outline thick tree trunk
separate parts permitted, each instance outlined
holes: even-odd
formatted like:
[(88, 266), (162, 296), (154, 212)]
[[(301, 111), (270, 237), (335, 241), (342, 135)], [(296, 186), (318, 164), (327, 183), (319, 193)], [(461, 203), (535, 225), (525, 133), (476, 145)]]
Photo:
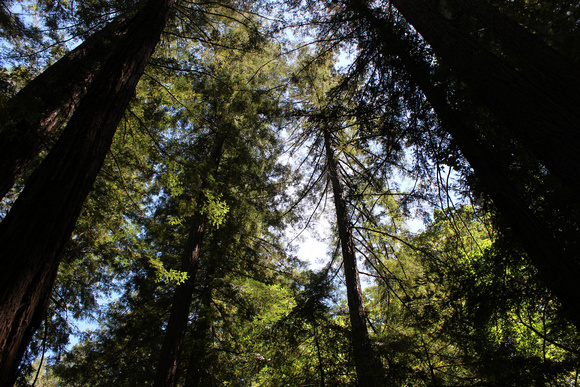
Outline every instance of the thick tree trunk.
[(557, 239), (555, 231), (544, 221), (537, 216), (514, 180), (513, 175), (498, 160), (505, 159), (505, 155), (498, 154), (498, 150), (482, 142), (476, 141), (477, 133), (470, 131), (466, 125), (469, 121), (461, 119), (461, 113), (452, 110), (443, 98), (444, 94), (430, 85), (423, 85), (422, 89), (443, 124), (443, 128), (451, 134), (455, 142), (473, 169), (482, 189), (492, 200), (502, 217), (511, 228), (534, 265), (539, 271), (548, 286), (562, 304), (572, 322), (580, 332), (580, 287), (578, 283), (580, 276), (580, 267), (576, 256), (571, 252)]
[(49, 154), (32, 176), (9, 213), (0, 225), (0, 322), (0, 385), (7, 385), (17, 371), (18, 364), (32, 334), (40, 322), (56, 275), (62, 250), (69, 238), (87, 195), (91, 189), (108, 151), (118, 124), (135, 91), (136, 86), (164, 28), (175, 0), (150, 0), (134, 21), (129, 31), (113, 54), (106, 62), (76, 110), (60, 138)]
[[(458, 28), (424, 0), (391, 0), (393, 4), (413, 27), (420, 33), (442, 59), (451, 66), (458, 76), (475, 91), (483, 103), (491, 109), (510, 129), (515, 137), (523, 144), (554, 174), (565, 184), (576, 191), (580, 190), (580, 140), (580, 97), (578, 71), (569, 70), (574, 67), (565, 63), (565, 59), (556, 54), (551, 55), (548, 47), (540, 51), (541, 42), (536, 42), (533, 35), (517, 32), (520, 27), (512, 24), (501, 27), (490, 22), (483, 7), (475, 7), (481, 20), (492, 30), (498, 31), (504, 46), (517, 55), (521, 55), (522, 60), (539, 61), (527, 67), (535, 69), (531, 74), (522, 74), (505, 60), (488, 52), (466, 33)], [(535, 48), (539, 53), (522, 53), (526, 47)], [(510, 32), (510, 36), (501, 36), (505, 32)]]
[[(380, 37), (385, 55), (397, 58), (394, 63), (409, 73), (415, 83), (421, 89), (442, 123), (444, 129), (452, 136), (454, 141), (470, 164), (481, 184), (481, 188), (493, 201), (502, 217), (511, 228), (534, 265), (545, 280), (548, 287), (559, 299), (573, 324), (580, 332), (580, 287), (577, 280), (580, 276), (580, 267), (574, 250), (570, 251), (557, 237), (559, 230), (555, 230), (533, 211), (534, 203), (529, 203), (521, 189), (521, 182), (514, 181), (514, 175), (502, 161), (510, 159), (510, 155), (501, 154), (501, 148), (477, 139), (481, 136), (462, 113), (452, 108), (447, 101), (446, 91), (442, 88), (434, 85), (429, 66), (422, 57), (418, 57), (404, 36), (398, 36), (389, 28), (387, 23), (378, 18), (368, 9), (358, 6), (357, 11)], [(569, 203), (559, 203), (564, 211)]]
[(127, 32), (130, 24), (126, 16), (119, 16), (104, 28), (91, 36), (80, 45), (44, 71), (15, 95), (0, 112), (0, 200), (7, 193), (42, 149), (46, 147), (48, 142), (69, 117), (87, 91), (98, 71)]
[(342, 177), (334, 151), (330, 132), (328, 128), (323, 128), (324, 140), (329, 174), (333, 189), (333, 196), (335, 204), (337, 223), (342, 252), (350, 320), (351, 324), (351, 337), (353, 348), (353, 353), (359, 387), (384, 386), (384, 374), (382, 364), (376, 355), (369, 337), (366, 322), (366, 315), (356, 260), (354, 239), (352, 233), (352, 228), (347, 210), (347, 206)]
[[(173, 299), (170, 318), (165, 331), (164, 340), (160, 353), (159, 364), (156, 372), (155, 387), (173, 387), (177, 381), (177, 369), (189, 320), (189, 312), (195, 287), (195, 282), (199, 261), (199, 257), (207, 220), (206, 216), (200, 213), (200, 207), (192, 217), (192, 224), (182, 259), (182, 271), (187, 272), (188, 278), (184, 283), (177, 286)], [(209, 168), (215, 171), (219, 165), (226, 136), (222, 133), (217, 139), (209, 159)], [(201, 207), (206, 200), (204, 193), (200, 193), (197, 202)], [(202, 192), (208, 182), (203, 181), (200, 189)]]

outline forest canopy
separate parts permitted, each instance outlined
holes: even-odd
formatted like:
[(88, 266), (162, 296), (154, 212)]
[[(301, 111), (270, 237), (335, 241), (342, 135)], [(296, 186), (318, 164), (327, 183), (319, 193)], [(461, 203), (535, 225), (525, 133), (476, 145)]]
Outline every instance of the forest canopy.
[[(0, 385), (11, 386), (577, 386), (580, 368), (580, 143), (580, 4), (568, 1), (488, 0), (293, 1), (90, 0), (5, 0), (0, 7)], [(322, 244), (324, 253), (309, 247)]]

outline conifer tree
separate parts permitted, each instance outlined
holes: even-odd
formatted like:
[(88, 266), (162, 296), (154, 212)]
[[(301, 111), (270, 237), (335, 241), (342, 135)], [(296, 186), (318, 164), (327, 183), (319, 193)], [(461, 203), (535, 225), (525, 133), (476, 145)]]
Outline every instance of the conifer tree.
[(129, 23), (127, 16), (122, 15), (113, 20), (105, 27), (88, 38), (81, 44), (35, 78), (1, 107), (0, 115), (0, 198), (4, 197), (18, 178), (26, 172), (27, 168), (42, 149), (47, 147), (52, 138), (70, 116), (81, 99), (90, 87), (92, 80), (98, 73), (100, 68), (114, 50), (116, 45), (127, 31)]
[(3, 324), (0, 328), (0, 382), (4, 384), (14, 380), (19, 362), (30, 339), (42, 319), (57, 272), (63, 248), (72, 231), (86, 197), (92, 186), (108, 151), (117, 126), (134, 93), (135, 88), (168, 20), (174, 1), (161, 1), (151, 0), (141, 10), (132, 27), (106, 63), (102, 67), (58, 141), (40, 167), (30, 179), (25, 189), (0, 225), (0, 261), (4, 268), (1, 279), (0, 308)]

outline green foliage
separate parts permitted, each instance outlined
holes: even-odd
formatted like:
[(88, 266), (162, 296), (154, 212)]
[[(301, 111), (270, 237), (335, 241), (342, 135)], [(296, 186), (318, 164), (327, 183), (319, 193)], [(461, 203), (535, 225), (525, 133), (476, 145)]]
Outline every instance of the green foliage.
[(175, 283), (177, 286), (183, 283), (187, 280), (188, 276), (187, 272), (171, 269), (167, 270), (164, 266), (162, 261), (158, 259), (150, 259), (149, 263), (155, 271), (156, 282)]
[(203, 193), (205, 197), (205, 202), (203, 208), (199, 211), (207, 217), (210, 223), (214, 227), (219, 228), (221, 224), (223, 224), (227, 213), (229, 212), (229, 208), (225, 201), (221, 200), (222, 194), (213, 194), (210, 190), (205, 190)]
[(575, 374), (576, 351), (562, 348), (557, 341), (549, 337), (550, 325), (566, 326), (570, 333), (575, 330), (559, 318), (554, 299), (538, 281), (537, 274), (519, 257), (507, 256), (487, 219), (468, 206), (457, 210), (435, 211), (434, 219), (427, 229), (400, 251), (396, 260), (385, 260), (380, 282), (368, 291), (372, 300), (370, 317), (378, 334), (377, 340), (387, 363), (389, 377), (395, 384), (430, 385), (434, 384), (453, 385), (513, 385), (545, 383), (570, 383)]
[[(31, 384), (43, 352), (46, 358), (36, 385), (149, 385), (153, 378), (174, 289), (191, 277), (181, 269), (183, 252), (194, 216), (201, 213), (207, 220), (183, 353), (179, 361), (179, 384), (212, 386), (356, 385), (349, 321), (337, 261), (316, 274), (297, 265), (283, 234), (285, 223), (307, 218), (289, 198), (311, 200), (321, 212), (327, 210), (324, 193), (325, 177), (320, 127), (330, 127), (343, 178), (361, 271), (372, 278), (364, 292), (372, 342), (383, 362), (390, 386), (467, 386), (576, 385), (580, 339), (561, 307), (487, 201), (477, 194), (481, 180), (474, 175), (408, 73), (405, 58), (387, 52), (385, 46), (404, 47), (428, 63), (428, 77), (444, 88), (449, 104), (468, 115), (474, 139), (503, 155), (528, 204), (575, 247), (576, 212), (564, 213), (556, 204), (567, 197), (523, 147), (514, 144), (412, 30), (385, 7), (371, 10), (394, 31), (390, 41), (379, 41), (365, 20), (335, 1), (329, 9), (307, 1), (324, 35), (316, 49), (287, 44), (273, 32), (278, 23), (258, 16), (262, 3), (227, 2), (199, 3), (180, 1), (114, 140), (112, 148), (65, 251), (47, 315), (29, 349), (19, 384)], [(137, 1), (9, 1), (0, 5), (1, 46), (0, 105), (67, 49), (66, 39), (82, 38), (117, 13), (137, 10)], [(566, 56), (578, 61), (578, 7), (569, 2), (491, 1)], [(357, 55), (347, 75), (336, 69), (337, 54), (350, 43), (357, 44)], [(465, 23), (465, 31), (481, 35), (482, 45), (501, 52), (501, 47), (475, 24)], [(414, 213), (429, 219), (425, 230), (413, 235), (405, 224)], [(37, 17), (33, 22), (9, 9), (19, 4)], [(306, 177), (304, 187), (288, 186), (302, 172)], [(78, 320), (93, 323), (89, 331), (80, 334)], [(308, 162), (295, 162), (287, 156), (306, 154)], [(0, 208), (5, 215), (15, 193)], [(472, 205), (449, 207), (468, 198)], [(71, 349), (69, 335), (81, 337)]]

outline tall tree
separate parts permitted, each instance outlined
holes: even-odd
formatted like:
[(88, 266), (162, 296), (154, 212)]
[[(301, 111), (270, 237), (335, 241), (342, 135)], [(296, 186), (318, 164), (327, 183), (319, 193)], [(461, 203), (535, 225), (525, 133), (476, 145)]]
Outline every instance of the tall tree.
[[(443, 129), (452, 136), (454, 146), (459, 149), (474, 171), (478, 189), (485, 192), (491, 198), (513, 234), (517, 237), (535, 266), (542, 272), (549, 287), (557, 294), (574, 324), (580, 328), (580, 318), (576, 301), (579, 289), (574, 279), (579, 274), (578, 251), (576, 244), (578, 205), (568, 186), (557, 181), (538, 166), (538, 161), (529, 159), (526, 142), (514, 140), (512, 135), (483, 113), (477, 102), (469, 102), (470, 95), (464, 95), (460, 88), (450, 86), (452, 82), (441, 79), (427, 57), (431, 54), (422, 47), (405, 26), (397, 25), (396, 18), (382, 10), (372, 9), (357, 2), (357, 7), (350, 10), (350, 20), (359, 20), (361, 24), (356, 25), (361, 34), (357, 37), (366, 54), (361, 55), (357, 71), (365, 72), (364, 66), (374, 62), (375, 69), (381, 73), (388, 74), (397, 69), (410, 77), (411, 82), (403, 76), (398, 76), (405, 89), (411, 91), (417, 85), (441, 121)], [(372, 86), (377, 90), (382, 89), (380, 80)], [(411, 101), (418, 99), (410, 95), (405, 98)], [(415, 112), (423, 108), (415, 104)], [(392, 90), (384, 89), (384, 93), (389, 94)], [(544, 205), (538, 206), (538, 200), (543, 201)], [(572, 216), (560, 216), (565, 213)]]
[[(234, 25), (224, 26), (222, 41), (230, 41), (246, 51), (238, 55), (216, 48), (214, 49), (215, 61), (208, 66), (212, 70), (214, 79), (204, 78), (197, 86), (193, 86), (205, 108), (203, 119), (200, 123), (191, 122), (199, 131), (206, 130), (211, 134), (207, 145), (211, 152), (197, 165), (189, 165), (186, 169), (199, 176), (198, 187), (188, 188), (188, 195), (195, 197), (195, 207), (188, 222), (190, 228), (189, 235), (182, 261), (182, 271), (188, 273), (188, 279), (176, 288), (170, 316), (160, 357), (155, 384), (159, 386), (172, 385), (176, 383), (177, 367), (185, 334), (188, 327), (190, 306), (196, 285), (196, 274), (199, 263), (204, 233), (209, 226), (219, 227), (227, 211), (227, 205), (219, 200), (220, 192), (215, 190), (217, 186), (237, 185), (233, 182), (217, 180), (218, 176), (222, 175), (220, 163), (223, 156), (237, 158), (248, 166), (262, 161), (247, 159), (244, 154), (248, 151), (238, 145), (239, 141), (248, 135), (247, 131), (256, 129), (263, 125), (260, 115), (269, 116), (279, 109), (274, 102), (275, 96), (270, 92), (266, 92), (262, 89), (271, 85), (271, 81), (264, 78), (265, 71), (274, 76), (275, 72), (266, 62), (271, 60), (272, 51), (262, 46), (267, 42), (261, 39), (254, 40), (258, 23), (248, 18), (245, 26)], [(259, 148), (261, 144), (252, 144), (248, 146)]]
[(167, 22), (174, 4), (174, 0), (150, 0), (143, 8), (113, 54), (102, 67), (58, 141), (40, 167), (31, 177), (26, 187), (0, 226), (0, 261), (4, 268), (1, 279), (2, 289), (0, 296), (0, 315), (4, 323), (0, 329), (0, 383), (6, 384), (14, 379), (19, 361), (31, 336), (41, 321), (58, 269), (62, 250), (71, 233), (85, 199), (92, 186), (108, 151), (118, 124), (134, 93), (135, 88)]
[(81, 44), (35, 78), (3, 105), (0, 114), (0, 199), (6, 194), (42, 149), (46, 148), (52, 137), (70, 116), (90, 86), (93, 79), (128, 29), (129, 23), (127, 15), (117, 17), (105, 27), (88, 38)]
[(329, 128), (322, 127), (329, 175), (332, 186), (336, 215), (336, 222), (340, 239), (349, 310), (350, 321), (352, 330), (351, 335), (354, 359), (357, 371), (358, 385), (363, 386), (380, 386), (384, 383), (382, 365), (373, 348), (368, 334), (367, 319), (357, 265), (354, 240), (352, 232), (352, 226), (348, 211), (344, 183), (342, 179), (339, 165), (334, 151), (333, 142)]
[[(580, 174), (580, 156), (578, 152), (580, 141), (578, 122), (580, 122), (580, 74), (576, 66), (515, 23), (503, 16), (483, 0), (474, 1), (468, 12), (464, 12), (480, 22), (483, 28), (505, 47), (504, 51), (494, 55), (470, 35), (455, 25), (453, 19), (454, 7), (444, 8), (441, 14), (433, 2), (394, 0), (393, 4), (433, 48), (438, 55), (453, 68), (458, 77), (465, 81), (476, 92), (478, 96), (505, 124), (519, 141), (530, 149), (546, 167), (572, 189), (576, 190), (580, 187), (577, 179), (570, 177)], [(511, 54), (518, 60), (514, 64), (508, 61)], [(354, 10), (359, 5), (353, 3)]]
[[(159, 363), (155, 382), (155, 386), (174, 386), (176, 382), (177, 367), (182, 348), (185, 333), (188, 326), (190, 307), (196, 283), (196, 278), (204, 235), (208, 222), (207, 212), (210, 204), (204, 192), (208, 187), (208, 181), (204, 179), (201, 183), (200, 192), (196, 202), (198, 206), (188, 222), (190, 229), (182, 259), (181, 271), (187, 274), (187, 279), (181, 284), (177, 286), (173, 299), (171, 313), (166, 327), (163, 345), (160, 352)], [(219, 166), (224, 144), (227, 134), (217, 132), (213, 149), (206, 163), (208, 169), (206, 177), (212, 176)]]

